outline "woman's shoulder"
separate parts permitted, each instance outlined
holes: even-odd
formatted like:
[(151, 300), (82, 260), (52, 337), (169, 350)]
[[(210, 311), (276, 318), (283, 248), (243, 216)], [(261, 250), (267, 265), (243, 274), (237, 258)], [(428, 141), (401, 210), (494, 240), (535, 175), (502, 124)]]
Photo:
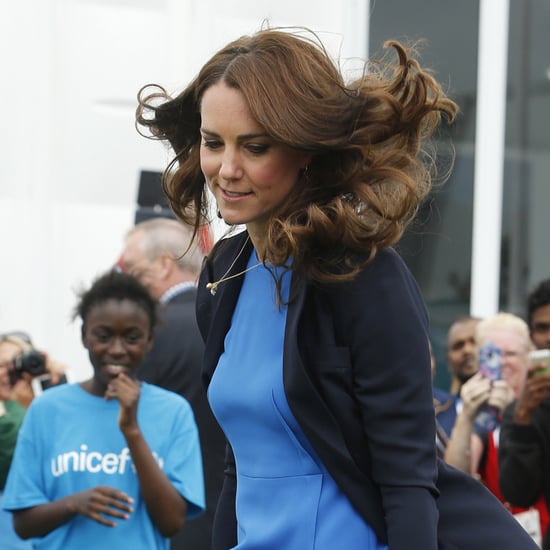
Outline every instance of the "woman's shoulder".
[(395, 285), (399, 283), (412, 284), (416, 287), (416, 281), (402, 258), (394, 248), (385, 248), (378, 251), (372, 260), (362, 267), (353, 279), (349, 281), (340, 282), (328, 285), (333, 292), (345, 294), (349, 292), (377, 292), (380, 290), (395, 288)]
[(370, 269), (373, 271), (380, 270), (386, 270), (404, 272), (410, 275), (409, 269), (400, 255), (392, 246), (379, 250), (370, 264), (368, 264), (364, 270), (368, 273)]
[(422, 295), (417, 283), (401, 256), (392, 248), (386, 248), (379, 251), (371, 262), (366, 265), (352, 280), (340, 283), (333, 283), (325, 287), (334, 311), (338, 311), (342, 317), (357, 318), (372, 318), (378, 323), (384, 318), (391, 319), (393, 315), (409, 315), (423, 323), (427, 323), (427, 313)]

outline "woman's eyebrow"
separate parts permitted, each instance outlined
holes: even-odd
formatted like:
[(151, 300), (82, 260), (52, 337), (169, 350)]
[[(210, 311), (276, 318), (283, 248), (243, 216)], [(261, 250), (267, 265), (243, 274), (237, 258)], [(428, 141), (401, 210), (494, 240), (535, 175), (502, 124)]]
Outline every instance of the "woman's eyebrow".
[[(266, 138), (270, 136), (264, 132), (252, 132), (254, 133), (242, 134), (237, 136), (237, 140), (240, 141), (251, 139), (262, 138)], [(211, 137), (220, 137), (219, 133), (206, 129), (208, 128), (201, 127), (200, 130), (201, 134)]]

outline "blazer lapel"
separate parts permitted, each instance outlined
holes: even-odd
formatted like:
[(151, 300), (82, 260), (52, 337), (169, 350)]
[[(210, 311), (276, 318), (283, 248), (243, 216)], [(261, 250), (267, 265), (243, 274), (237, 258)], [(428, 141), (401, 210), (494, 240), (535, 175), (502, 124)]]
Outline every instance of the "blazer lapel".
[[(232, 315), (236, 305), (243, 282), (244, 275), (223, 281), (219, 286), (215, 295), (211, 295), (210, 292), (203, 294), (203, 302), (208, 301), (210, 313), (210, 323), (207, 340), (205, 344), (205, 352), (203, 366), (203, 372), (208, 383), (224, 350), (225, 337), (231, 326)], [(248, 235), (246, 231), (232, 238), (222, 250), (214, 257), (213, 281), (219, 281), (224, 275), (231, 264), (239, 253)], [(252, 243), (248, 242), (227, 276), (241, 272), (245, 269), (252, 250)]]

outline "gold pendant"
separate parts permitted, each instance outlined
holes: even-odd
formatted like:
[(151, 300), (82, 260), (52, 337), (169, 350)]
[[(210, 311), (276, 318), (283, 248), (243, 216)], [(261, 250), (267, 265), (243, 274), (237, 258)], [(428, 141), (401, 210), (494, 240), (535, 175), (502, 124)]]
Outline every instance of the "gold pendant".
[(218, 284), (214, 282), (215, 283), (207, 283), (206, 286), (207, 289), (210, 290), (211, 295), (214, 296), (216, 293)]

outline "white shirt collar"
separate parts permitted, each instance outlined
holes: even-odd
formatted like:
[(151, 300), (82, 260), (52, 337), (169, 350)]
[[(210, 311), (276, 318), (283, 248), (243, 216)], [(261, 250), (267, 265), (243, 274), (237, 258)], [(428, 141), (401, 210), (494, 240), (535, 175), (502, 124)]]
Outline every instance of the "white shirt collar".
[(196, 283), (190, 281), (182, 282), (174, 285), (165, 291), (159, 299), (160, 304), (165, 304), (178, 295), (184, 292), (196, 287)]

